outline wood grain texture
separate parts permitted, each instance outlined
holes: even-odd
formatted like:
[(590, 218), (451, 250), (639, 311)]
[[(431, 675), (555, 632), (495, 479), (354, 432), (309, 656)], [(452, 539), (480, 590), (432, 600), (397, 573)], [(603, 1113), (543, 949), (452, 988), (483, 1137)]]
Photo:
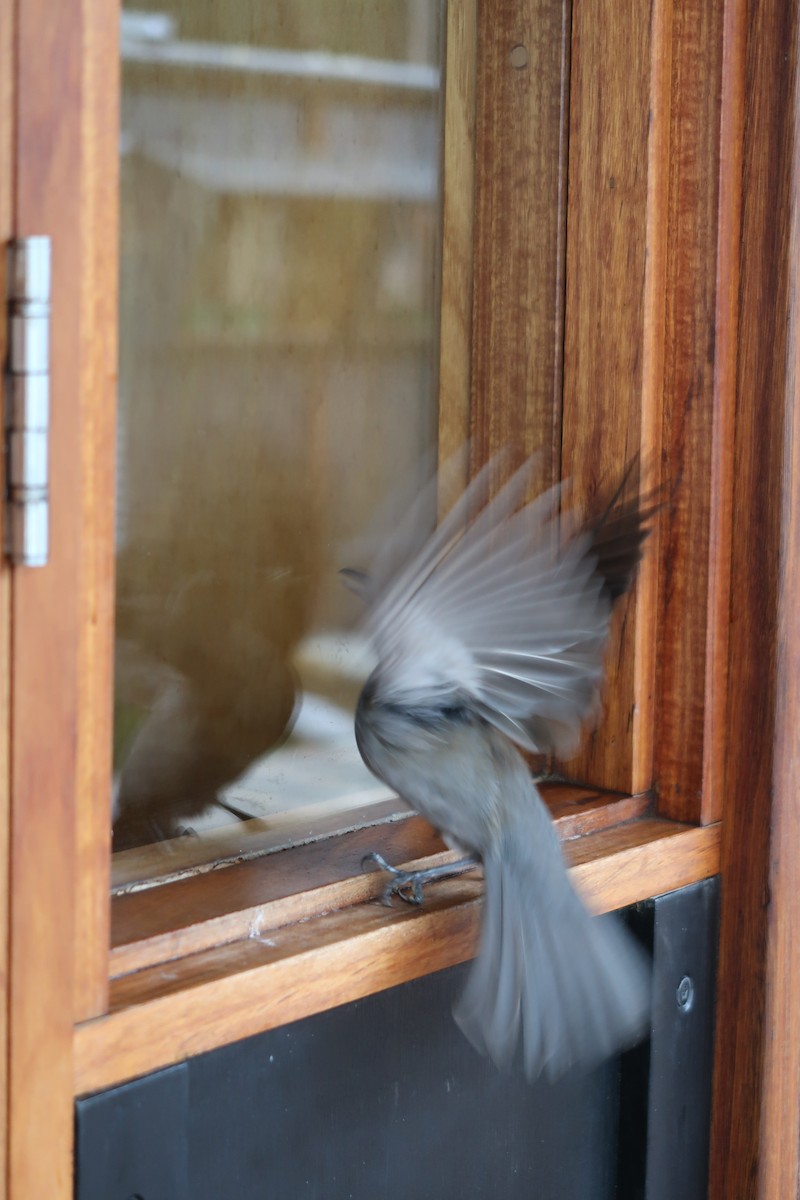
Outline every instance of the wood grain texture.
[[(661, 483), (660, 468), (662, 428), (668, 225), (672, 42), (672, 4), (668, 1), (652, 5), (650, 88), (650, 124), (648, 144), (643, 342), (642, 349), (641, 440), (648, 489), (657, 489)], [(630, 782), (635, 792), (653, 787), (656, 731), (655, 710), (658, 647), (656, 634), (658, 619), (660, 520), (654, 523), (636, 579), (637, 618), (632, 635), (634, 704), (630, 726), (631, 751)]]
[(79, 0), (68, 0), (54, 8), (43, 0), (31, 0), (17, 7), (17, 68), (15, 229), (21, 235), (49, 233), (53, 241), (52, 284), (50, 474), (50, 560), (44, 569), (15, 569), (12, 582), (11, 845), (9, 1092), (8, 1166), (10, 1200), (65, 1200), (72, 1195), (72, 1028), (75, 761), (81, 548), (81, 444), (78, 400), (83, 379), (80, 359), (81, 313), (75, 286), (81, 275), (81, 50), (82, 10)]
[[(172, 883), (115, 897), (112, 903), (111, 975), (117, 976), (249, 935), (256, 929), (260, 932), (380, 896), (385, 881), (378, 872), (363, 873), (363, 857), (376, 850), (391, 864), (400, 865), (423, 860), (452, 861), (459, 855), (447, 851), (436, 832), (422, 818), (410, 816), (398, 821), (388, 822)], [(550, 786), (543, 788), (562, 839), (573, 838), (644, 815), (650, 805), (648, 796), (618, 798), (583, 789)]]
[(115, 450), (117, 300), (119, 119), (117, 98), (119, 93), (118, 12), (102, 0), (86, 0), (84, 7), (86, 25), (82, 57), (83, 86), (82, 268), (80, 276), (82, 335), (81, 362), (82, 546), (77, 757), (75, 959), (75, 1020), (84, 1019), (106, 1010), (108, 971), (113, 690)]
[(800, 421), (800, 171), (800, 84), (798, 54), (800, 14), (794, 5), (789, 58), (792, 75), (792, 92), (787, 124), (791, 124), (787, 169), (789, 173), (787, 261), (788, 281), (788, 311), (785, 371), (786, 406), (780, 486), (775, 488), (781, 517), (776, 642), (776, 698), (768, 923), (764, 1069), (762, 1085), (762, 1140), (759, 1177), (760, 1197), (765, 1200), (800, 1194), (800, 938), (797, 931), (800, 920), (800, 659)]
[[(648, 205), (648, 144), (651, 68), (651, 7), (628, 0), (576, 6), (573, 10), (569, 131), (569, 199), (567, 221), (566, 300), (561, 476), (570, 479), (573, 499), (579, 509), (594, 510), (598, 491), (605, 494), (620, 480), (625, 465), (642, 447), (643, 344), (645, 331), (645, 278)], [(636, 622), (642, 618), (635, 595), (624, 601), (613, 626), (607, 657), (608, 682), (603, 719), (579, 756), (564, 765), (566, 778), (626, 792), (632, 791), (634, 755), (632, 733), (634, 712), (638, 705), (642, 721), (651, 721), (652, 688), (636, 678), (634, 660)]]
[(374, 898), (380, 891), (380, 875), (362, 870), (363, 857), (375, 850), (390, 862), (397, 865), (419, 858), (442, 855), (444, 847), (436, 832), (420, 818), (411, 817), (300, 847), (173, 883), (115, 897), (112, 903), (112, 933), (111, 974), (115, 976), (227, 942), (337, 908)]
[(714, 426), (711, 454), (708, 615), (706, 650), (706, 694), (703, 748), (704, 755), (702, 819), (724, 813), (727, 748), (727, 713), (733, 519), (735, 484), (734, 447), (737, 384), (742, 185), (743, 113), (743, 52), (744, 42), (743, 5), (737, 0), (728, 0), (723, 9), (717, 278)]
[(741, 115), (743, 165), (732, 579), (722, 903), (710, 1196), (754, 1200), (784, 1200), (800, 1191), (800, 951), (796, 934), (800, 888), (800, 828), (797, 818), (800, 636), (797, 618), (800, 402), (798, 394), (798, 204), (800, 200), (798, 148), (798, 4), (770, 0), (728, 5), (725, 106), (732, 123)]
[[(439, 459), (446, 462), (461, 450), (469, 435), (472, 300), (475, 140), (475, 74), (477, 43), (477, 0), (453, 0), (447, 5), (442, 222), (442, 251), (440, 315), (439, 395)], [(439, 502), (446, 511), (456, 495), (442, 495)]]
[[(10, 758), (10, 571), (4, 556), (0, 568), (0, 1047), (0, 1131), (0, 1200), (7, 1200), (7, 1157), (8, 1083), (9, 947), (8, 935), (9, 909)], [(0, 5), (0, 241), (4, 246), (13, 234), (13, 215), (14, 145), (13, 126), (15, 95), (14, 51), (16, 12), (14, 4)], [(0, 323), (0, 361), (5, 363), (7, 355), (7, 322)], [(3, 255), (0, 264), (0, 295), (7, 296), (7, 256)], [(5, 493), (5, 456), (0, 456), (1, 493)], [(4, 532), (0, 516), (0, 546), (4, 544)]]
[(658, 711), (656, 759), (660, 812), (679, 820), (719, 820), (722, 788), (705, 778), (707, 727), (720, 726), (715, 717), (725, 696), (726, 616), (709, 597), (711, 589), (727, 598), (729, 560), (733, 387), (723, 387), (717, 375), (717, 319), (719, 143), (723, 6), (691, 0), (671, 6), (669, 133), (667, 146), (668, 200), (665, 215), (666, 257), (662, 445), (662, 468), (666, 502), (661, 524)]
[[(466, 877), (434, 886), (423, 909), (361, 905), (190, 956), (181, 960), (135, 972), (113, 983), (110, 1014), (77, 1027), (75, 1091), (79, 1094), (108, 1086), (220, 1045), (387, 988), (467, 959), (475, 952), (481, 882)], [(603, 911), (715, 874), (719, 865), (719, 827), (695, 829), (649, 818), (566, 843), (565, 852), (576, 882), (596, 911)]]
[(721, 825), (697, 828), (653, 818), (630, 822), (616, 830), (601, 831), (585, 840), (567, 844), (565, 854), (575, 885), (592, 911), (599, 914), (626, 906), (648, 897), (681, 888), (718, 873), (721, 836)]
[(564, 226), (566, 206), (566, 131), (569, 58), (569, 4), (530, 0), (502, 0), (479, 6), (478, 19), (474, 300), (471, 421), (474, 458), (480, 464), (501, 450), (510, 450), (511, 466), (536, 450), (542, 453), (536, 484), (538, 491), (557, 479), (562, 367)]
[(154, 883), (167, 884), (192, 875), (215, 870), (218, 865), (228, 866), (246, 859), (253, 859), (320, 841), (407, 815), (408, 811), (383, 787), (376, 787), (369, 801), (347, 810), (343, 805), (322, 801), (271, 815), (268, 821), (256, 817), (220, 827), (199, 838), (179, 836), (160, 842), (115, 852), (112, 861), (112, 895), (116, 896)]

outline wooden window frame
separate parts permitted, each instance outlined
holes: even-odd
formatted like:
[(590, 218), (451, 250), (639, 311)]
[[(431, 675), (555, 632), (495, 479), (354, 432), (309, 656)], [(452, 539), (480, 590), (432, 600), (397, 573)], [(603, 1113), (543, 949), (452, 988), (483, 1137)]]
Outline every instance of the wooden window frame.
[[(630, 440), (656, 436), (650, 412), (658, 402), (653, 369), (660, 332), (645, 330), (645, 309), (659, 289), (657, 273), (645, 273), (643, 245), (637, 263), (647, 294), (637, 297), (618, 254), (611, 265), (611, 283), (630, 307), (645, 347), (641, 409), (633, 402), (617, 417), (608, 384), (599, 407), (615, 428), (598, 449), (581, 443), (587, 413), (579, 395), (589, 389), (585, 368), (562, 367), (563, 303), (588, 284), (589, 302), (573, 301), (579, 318), (567, 326), (584, 332), (598, 287), (592, 265), (591, 225), (613, 228), (615, 206), (602, 194), (575, 223), (571, 234), (578, 248), (572, 280), (563, 276), (564, 215), (557, 203), (568, 169), (579, 187), (597, 166), (590, 154), (568, 161), (567, 112), (574, 126), (576, 103), (567, 106), (561, 91), (559, 116), (543, 140), (535, 118), (550, 97), (536, 75), (554, 40), (562, 42), (560, 71), (568, 69), (567, 5), (506, 6), (503, 18), (469, 0), (457, 0), (449, 6), (445, 116), (440, 422), (443, 454), (470, 436), (476, 458), (484, 459), (507, 445), (524, 454), (543, 441), (553, 447), (543, 482), (561, 475), (560, 462), (571, 461), (576, 488), (585, 490), (626, 457)], [(191, 1045), (203, 1049), (406, 978), (410, 965), (398, 977), (398, 954), (381, 954), (381, 971), (318, 988), (301, 987), (308, 964), (304, 953), (294, 962), (292, 923), (314, 921), (326, 946), (327, 913), (376, 897), (381, 881), (362, 873), (361, 858), (376, 847), (393, 861), (445, 860), (448, 854), (423, 821), (375, 827), (159, 887), (157, 893), (141, 891), (112, 899), (110, 968), (102, 962), (104, 941), (92, 954), (93, 980), (76, 991), (96, 999), (78, 1011), (85, 1020), (76, 1041), (75, 1088), (83, 1093), (181, 1058), (187, 1026), (207, 1031)], [(605, 788), (551, 788), (551, 801), (563, 837), (593, 833), (567, 849), (600, 909), (613, 908), (716, 872), (720, 830), (683, 828), (659, 815), (652, 785), (655, 641), (641, 632), (657, 606), (658, 574), (655, 554), (626, 613), (638, 636), (628, 639), (598, 745), (622, 731), (623, 692), (636, 697), (631, 760), (619, 768), (616, 753), (589, 752), (571, 769), (605, 784)], [(636, 219), (655, 222), (663, 213), (662, 180), (656, 172), (631, 202)], [(129, 1032), (130, 1021), (153, 1021), (153, 1005), (177, 993), (182, 1022), (162, 1021), (163, 1037)], [(452, 936), (412, 958), (432, 970), (465, 956)], [(554, 324), (535, 315), (542, 271), (563, 297)], [(251, 980), (256, 994), (282, 997), (269, 1012), (263, 1002), (244, 1011), (230, 1004), (231, 975), (240, 998)], [(594, 361), (616, 381), (631, 368), (630, 357), (611, 357), (594, 334)], [(284, 964), (287, 954), (300, 974), (295, 988), (269, 986), (276, 956)], [(514, 193), (532, 192), (537, 174), (542, 186), (532, 211), (521, 221), (509, 206)], [(642, 90), (652, 67), (645, 54), (637, 76), (616, 87), (618, 112), (623, 112), (625, 87)], [(96, 872), (78, 881), (94, 895), (94, 908), (106, 903), (107, 879)], [(644, 167), (650, 147), (640, 111), (629, 118)], [(107, 817), (100, 803), (92, 812), (92, 844), (107, 843)], [(528, 47), (529, 67), (523, 76), (509, 61), (508, 39)], [(402, 928), (410, 914), (371, 913), (368, 920), (391, 930)], [(629, 35), (641, 49), (649, 34), (632, 7)], [(347, 961), (355, 916), (343, 921), (340, 956)], [(83, 945), (106, 932), (98, 923), (76, 928)], [(592, 118), (595, 80), (585, 81), (585, 115)], [(543, 355), (551, 365), (552, 387), (538, 386)], [(654, 100), (667, 112), (663, 81), (654, 73)], [(474, 906), (473, 882), (449, 888)], [(561, 391), (569, 385), (575, 397), (562, 416)], [(412, 927), (423, 940), (431, 907)], [(619, 72), (618, 56), (605, 43), (600, 51)], [(702, 817), (697, 805), (686, 814), (695, 821)], [(203, 990), (192, 984), (201, 972)]]
[[(798, 247), (800, 108), (797, 55), (798, 3), (658, 0), (654, 6), (617, 6), (614, 16), (639, 31), (647, 10), (649, 121), (645, 206), (648, 253), (637, 320), (641, 402), (633, 428), (623, 419), (616, 445), (656, 451), (663, 479), (680, 480), (631, 618), (635, 652), (624, 689), (633, 731), (622, 796), (608, 797), (616, 768), (598, 743), (580, 760), (606, 787), (552, 794), (573, 874), (600, 912), (722, 871), (724, 884), (711, 1195), (783, 1200), (800, 1182), (799, 950), (789, 934), (800, 870), (795, 732), (800, 725), (800, 637), (792, 605), (800, 587), (797, 529), (800, 489), (796, 260)], [(0, 221), (4, 235), (50, 232), (55, 236), (52, 564), (42, 571), (0, 571), (0, 612), (11, 720), (2, 748), (7, 841), (7, 1004), (2, 1009), (9, 1052), (0, 1083), (8, 1130), (2, 1174), (11, 1200), (70, 1196), (73, 1095), (121, 1081), (182, 1057), (464, 960), (473, 950), (481, 885), (470, 877), (446, 883), (419, 913), (367, 905), (377, 881), (353, 868), (366, 843), (363, 830), (317, 852), (327, 863), (319, 887), (265, 896), (263, 879), (248, 892), (246, 863), (215, 874), (240, 895), (234, 909), (208, 900), (204, 918), (111, 944), (108, 896), (116, 268), (117, 14), (108, 0), (18, 1), (0, 12), (0, 56), (13, 64), (0, 93)], [(446, 192), (445, 237), (462, 266), (442, 286), (443, 337), (462, 349), (441, 362), (445, 448), (469, 428), (480, 458), (507, 443), (529, 450), (530, 225), (510, 219), (511, 197), (531, 194), (530, 96), (507, 66), (513, 46), (541, 47), (547, 28), (536, 0), (460, 5), (447, 70), (458, 73), (457, 160), (444, 167), (461, 175), (477, 162), (474, 192)], [(601, 379), (598, 421), (618, 419), (611, 393), (624, 377), (625, 361), (607, 357), (588, 324), (582, 332), (596, 356), (564, 380), (568, 402)], [(584, 496), (612, 463), (572, 422), (554, 434)], [(444, 853), (419, 817), (368, 832), (413, 858)], [(591, 240), (581, 223), (565, 232), (589, 265), (557, 285), (591, 316), (602, 297), (591, 291)], [(586, 221), (604, 229), (615, 209), (604, 189), (586, 201)], [(562, 8), (562, 54), (591, 31), (570, 25)], [(569, 186), (589, 189), (597, 163), (578, 163)], [(627, 728), (628, 717), (611, 700), (610, 728)], [(475, 91), (463, 47), (478, 46)], [(290, 851), (302, 874), (314, 849)], [(623, 260), (612, 279), (627, 296)], [(558, 349), (553, 352), (554, 387), (560, 387)]]

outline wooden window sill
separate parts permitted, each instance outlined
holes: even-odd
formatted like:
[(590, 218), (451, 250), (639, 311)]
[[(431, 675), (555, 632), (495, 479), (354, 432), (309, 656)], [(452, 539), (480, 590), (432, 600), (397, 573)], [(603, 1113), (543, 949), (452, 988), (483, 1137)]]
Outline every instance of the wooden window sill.
[[(376, 848), (393, 861), (441, 861), (449, 855), (432, 829), (416, 816), (365, 830), (278, 856), (284, 861), (258, 860), (171, 885), (172, 897), (160, 888), (116, 898), (109, 1014), (79, 1025), (76, 1030), (74, 1090), (77, 1095), (106, 1088), (210, 1049), (348, 1002), (466, 960), (474, 953), (482, 888), (479, 872), (433, 886), (422, 909), (360, 902), (377, 898), (383, 877), (361, 871), (361, 857)], [(720, 826), (692, 827), (648, 815), (646, 797), (609, 797), (586, 789), (556, 788), (548, 792), (573, 880), (595, 912), (609, 911), (713, 875), (719, 870)], [(312, 889), (297, 890), (301, 878), (315, 880)]]
[[(198, 873), (160, 885), (113, 896), (110, 973), (113, 978), (318, 915), (378, 897), (382, 886), (381, 875), (361, 870), (364, 856), (378, 850), (390, 864), (403, 864), (423, 859), (429, 864), (459, 857), (448, 851), (432, 827), (407, 809), (397, 815), (349, 832), (323, 837), (304, 845)], [(650, 804), (646, 795), (632, 797), (564, 784), (546, 784), (542, 789), (563, 841), (614, 826), (645, 814)], [(385, 805), (387, 812), (397, 813), (397, 799)]]
[[(376, 847), (394, 862), (423, 858), (427, 864), (452, 857), (422, 818), (411, 815), (401, 820), (169, 885), (114, 899), (114, 941), (109, 1013), (77, 1027), (73, 1090), (78, 1095), (112, 1086), (191, 1056), (456, 964), (474, 955), (482, 890), (480, 871), (435, 885), (422, 908), (364, 903), (379, 896), (383, 876), (361, 870), (361, 856)], [(562, 837), (573, 880), (596, 912), (606, 912), (713, 875), (720, 864), (720, 826), (692, 827), (650, 816), (647, 797), (616, 797), (583, 788), (552, 787), (547, 797)]]

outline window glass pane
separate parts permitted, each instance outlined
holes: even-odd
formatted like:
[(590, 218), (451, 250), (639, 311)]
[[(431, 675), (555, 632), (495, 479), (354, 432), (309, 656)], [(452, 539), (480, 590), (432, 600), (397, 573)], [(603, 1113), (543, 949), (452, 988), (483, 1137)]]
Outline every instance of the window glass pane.
[(175, 0), (123, 11), (122, 184), (115, 735), (115, 881), (119, 886), (223, 857), (238, 857), (370, 820), (390, 810), (387, 791), (360, 763), (353, 736), (353, 704), (367, 670), (365, 649), (352, 632), (358, 606), (338, 579), (383, 502), (436, 455), (437, 290), (440, 214), (442, 5), (435, 0)]

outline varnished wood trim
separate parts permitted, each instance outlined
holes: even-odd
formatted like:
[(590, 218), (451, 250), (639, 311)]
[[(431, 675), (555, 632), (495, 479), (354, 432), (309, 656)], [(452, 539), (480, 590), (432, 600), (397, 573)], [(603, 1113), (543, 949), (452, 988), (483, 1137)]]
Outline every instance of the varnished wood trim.
[(724, 7), (691, 0), (676, 5), (667, 0), (671, 15), (669, 143), (667, 149), (668, 189), (664, 224), (667, 241), (662, 450), (665, 506), (661, 523), (660, 647), (655, 765), (659, 810), (674, 820), (709, 821), (719, 817), (720, 787), (716, 788), (714, 806), (704, 776), (707, 729), (718, 715), (726, 621), (717, 601), (727, 587), (726, 493), (732, 445), (730, 419), (733, 397), (730, 377), (718, 378), (718, 320), (730, 316), (719, 309), (717, 286), (727, 233), (718, 234), (720, 171), (720, 82), (722, 74)]
[[(10, 659), (10, 571), (4, 559), (0, 565), (0, 735), (0, 980), (0, 1100), (0, 1200), (7, 1200), (7, 1162), (8, 1080), (9, 918), (10, 749), (9, 745)], [(16, 15), (15, 4), (0, 4), (0, 244), (4, 247), (12, 235), (14, 151), (13, 126), (15, 90), (14, 48)], [(0, 257), (0, 296), (7, 296), (7, 257), (4, 252)], [(6, 362), (8, 323), (4, 319), (0, 323), (0, 361)], [(5, 494), (5, 458), (0, 454), (0, 496)], [(2, 519), (0, 515), (0, 547), (4, 543)]]
[[(447, 851), (435, 831), (421, 818), (408, 814), (405, 819), (377, 825), (169, 884), (116, 897), (113, 902), (111, 973), (114, 977), (241, 938), (257, 930), (261, 932), (378, 896), (382, 885), (379, 875), (362, 871), (362, 861), (369, 852), (378, 851), (387, 861), (398, 865), (422, 859), (448, 860), (456, 856)], [(562, 838), (568, 839), (613, 826), (643, 815), (649, 807), (649, 797), (615, 797), (588, 789), (545, 785), (545, 792)]]
[[(643, 427), (642, 400), (646, 317), (645, 298), (652, 299), (658, 276), (646, 280), (648, 218), (657, 217), (659, 199), (647, 178), (651, 161), (650, 114), (654, 15), (652, 7), (634, 0), (616, 0), (612, 19), (604, 19), (593, 5), (573, 5), (569, 121), (569, 198), (567, 216), (563, 402), (561, 436), (561, 476), (570, 480), (570, 494), (579, 511), (597, 511), (598, 493), (608, 495), (619, 482), (624, 466), (642, 447)], [(620, 602), (612, 623), (605, 661), (609, 683), (603, 694), (604, 716), (576, 756), (560, 769), (565, 778), (625, 792), (633, 792), (634, 754), (640, 759), (639, 782), (651, 786), (641, 767), (647, 763), (641, 725), (653, 719), (653, 696), (646, 670), (635, 672), (636, 626), (645, 621), (639, 644), (652, 636), (652, 585), (639, 595), (638, 588)], [(636, 742), (630, 737), (637, 708), (640, 722)], [(657, 337), (651, 338), (652, 350), (657, 353)]]
[(444, 846), (434, 830), (419, 818), (411, 816), (404, 820), (384, 824), (176, 882), (114, 898), (112, 909), (111, 973), (114, 977), (264, 931), (377, 896), (379, 875), (362, 870), (362, 859), (375, 850), (395, 864), (430, 856), (445, 859)]
[[(434, 886), (427, 904), (419, 910), (363, 904), (197, 954), (120, 978), (111, 987), (111, 1013), (79, 1026), (76, 1032), (75, 1091), (79, 1094), (104, 1088), (203, 1051), (362, 997), (467, 959), (474, 953), (481, 893), (480, 881), (465, 877)], [(696, 829), (647, 818), (566, 843), (565, 851), (575, 882), (596, 911), (605, 911), (716, 874), (719, 855), (719, 827)]]
[(724, 102), (730, 137), (742, 136), (741, 273), (739, 303), (730, 646), (726, 731), (723, 875), (710, 1191), (713, 1200), (786, 1200), (800, 1193), (800, 942), (797, 937), (800, 858), (798, 730), (800, 726), (800, 623), (798, 617), (800, 514), (800, 290), (798, 286), (800, 195), (800, 86), (798, 55), (800, 8), (796, 0), (729, 0), (726, 13), (727, 58)]
[(116, 439), (117, 311), (119, 122), (118, 103), (119, 86), (118, 9), (104, 0), (84, 0), (85, 37), (81, 62), (83, 77), (82, 139), (83, 183), (81, 194), (82, 262), (80, 273), (81, 341), (82, 575), (80, 624), (77, 762), (77, 793), (80, 798), (76, 816), (75, 1019), (80, 1020), (106, 1010), (109, 934), (111, 756), (112, 752), (114, 599), (114, 536)]
[(66, 0), (54, 7), (46, 0), (27, 0), (17, 5), (15, 158), (16, 162), (14, 227), (17, 235), (50, 234), (53, 244), (52, 275), (50, 465), (50, 555), (47, 567), (12, 571), (12, 643), (11, 756), (9, 1088), (8, 1171), (10, 1200), (68, 1200), (72, 1195), (73, 908), (75, 881), (75, 758), (81, 566), (82, 450), (80, 417), (82, 312), (77, 293), (82, 272), (82, 36), (84, 15), (81, 0)]
[(538, 451), (536, 488), (540, 490), (557, 480), (563, 360), (564, 232), (566, 209), (566, 141), (568, 102), (570, 4), (565, 0), (498, 0), (478, 5), (473, 339), (471, 429), (474, 459), (479, 465), (501, 451), (509, 452), (513, 464)]
[(315, 844), (342, 834), (408, 815), (408, 811), (386, 789), (375, 786), (366, 803), (356, 802), (349, 810), (345, 799), (340, 805), (320, 802), (269, 815), (269, 819), (251, 818), (224, 825), (199, 837), (176, 836), (170, 839), (116, 852), (112, 861), (112, 895), (117, 896), (151, 886), (159, 886), (243, 861), (276, 854), (298, 845)]
[(719, 174), (719, 197), (715, 331), (716, 357), (714, 384), (714, 433), (711, 450), (708, 612), (705, 655), (706, 689), (703, 743), (703, 801), (700, 814), (702, 820), (719, 820), (723, 817), (727, 750), (727, 713), (734, 491), (734, 451), (739, 333), (739, 307), (744, 109), (744, 5), (738, 0), (727, 0), (724, 9), (722, 54)]
[(781, 516), (776, 644), (776, 704), (773, 764), (773, 797), (767, 937), (767, 977), (761, 1123), (762, 1135), (759, 1182), (761, 1200), (800, 1194), (800, 943), (796, 934), (800, 915), (800, 822), (797, 805), (800, 794), (800, 577), (800, 279), (800, 85), (798, 54), (800, 18), (795, 4), (789, 55), (793, 70), (792, 99), (788, 122), (791, 128), (790, 183), (786, 260), (789, 277), (786, 371), (786, 409), (781, 481), (777, 502)]
[[(650, 37), (650, 121), (647, 162), (647, 193), (645, 240), (647, 249), (644, 275), (641, 416), (640, 443), (647, 492), (660, 487), (665, 341), (667, 238), (667, 218), (669, 203), (669, 138), (671, 106), (672, 0), (660, 0), (652, 5), (652, 25)], [(633, 632), (633, 691), (637, 700), (631, 716), (631, 791), (640, 792), (653, 786), (654, 763), (659, 575), (659, 526), (657, 522), (647, 543), (647, 551), (636, 578), (637, 616)]]

